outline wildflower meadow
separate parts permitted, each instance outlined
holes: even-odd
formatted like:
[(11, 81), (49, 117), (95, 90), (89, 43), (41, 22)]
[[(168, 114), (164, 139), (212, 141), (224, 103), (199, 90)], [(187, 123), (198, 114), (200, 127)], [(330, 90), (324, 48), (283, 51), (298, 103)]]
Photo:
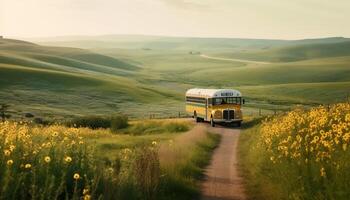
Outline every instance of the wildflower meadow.
[[(159, 133), (159, 135), (134, 136), (130, 135), (117, 135), (108, 129), (93, 130), (88, 128), (65, 127), (61, 125), (39, 126), (28, 123), (4, 121), (0, 123), (0, 199), (82, 199), (86, 200), (93, 199), (176, 199), (180, 194), (182, 199), (190, 199), (199, 194), (196, 179), (201, 170), (210, 159), (210, 153), (218, 142), (217, 138), (205, 132), (197, 133)], [(101, 146), (99, 140), (105, 141), (107, 137), (110, 141), (122, 140), (115, 145), (121, 145), (120, 149), (106, 149), (102, 144), (103, 149), (96, 149)], [(182, 159), (177, 162), (169, 163), (166, 158), (170, 156)], [(106, 155), (112, 150), (115, 154), (107, 158), (101, 155)], [(184, 148), (192, 151), (185, 154), (180, 150)], [(162, 142), (158, 138), (174, 138)], [(178, 190), (182, 190), (179, 194), (173, 193)], [(203, 160), (200, 164), (197, 164), (198, 159)], [(149, 142), (148, 138), (155, 138)]]
[[(249, 165), (248, 174), (256, 185), (260, 185), (261, 193), (265, 193), (267, 198), (274, 197), (290, 199), (347, 199), (350, 195), (349, 186), (350, 188), (350, 151), (349, 147), (350, 143), (350, 103), (338, 103), (340, 104), (321, 106), (309, 109), (298, 108), (285, 114), (265, 119), (261, 125), (245, 131), (246, 135), (241, 138), (243, 147), (247, 152), (241, 152), (243, 165)], [(264, 186), (267, 182), (271, 186)]]

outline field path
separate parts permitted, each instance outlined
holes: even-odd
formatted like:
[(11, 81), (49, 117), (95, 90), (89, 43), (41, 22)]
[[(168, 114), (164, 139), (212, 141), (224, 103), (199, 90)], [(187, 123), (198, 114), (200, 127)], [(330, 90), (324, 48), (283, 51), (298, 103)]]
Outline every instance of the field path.
[(204, 54), (200, 54), (201, 57), (209, 59), (219, 60), (228, 61), (241, 62), (255, 64), (263, 64), (261, 65), (269, 64), (273, 64), (270, 62), (257, 61), (247, 60), (242, 59), (226, 58), (219, 57), (209, 56)]
[(244, 188), (243, 181), (238, 172), (237, 149), (240, 131), (241, 130), (237, 129), (218, 127), (213, 128), (208, 126), (208, 131), (222, 135), (221, 143), (218, 147), (214, 152), (212, 159), (211, 164), (207, 167), (205, 172), (206, 178), (202, 184), (202, 200), (242, 200), (246, 199)]

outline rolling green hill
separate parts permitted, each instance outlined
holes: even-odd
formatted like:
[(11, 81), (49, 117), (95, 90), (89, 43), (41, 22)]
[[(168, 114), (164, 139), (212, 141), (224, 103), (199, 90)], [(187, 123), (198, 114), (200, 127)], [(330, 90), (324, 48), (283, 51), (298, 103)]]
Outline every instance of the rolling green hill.
[[(90, 37), (56, 38), (40, 44), (54, 44), (62, 47), (45, 46), (23, 41), (4, 39), (0, 40), (0, 102), (11, 103), (16, 116), (20, 116), (26, 112), (31, 112), (38, 116), (43, 116), (53, 118), (92, 114), (108, 114), (116, 112), (124, 112), (135, 117), (147, 117), (151, 114), (162, 116), (176, 115), (184, 110), (183, 96), (186, 89), (193, 87), (231, 87), (240, 89), (248, 100), (247, 106), (251, 112), (256, 108), (273, 109), (287, 108), (296, 104), (311, 105), (344, 101), (350, 92), (350, 43), (348, 38), (331, 38), (291, 41), (206, 38), (175, 38), (152, 36), (98, 36)], [(225, 58), (238, 58), (244, 60), (224, 60), (201, 57), (198, 51), (207, 55)], [(255, 63), (248, 60), (263, 60), (267, 63)]]
[(250, 50), (268, 49), (274, 47), (281, 47), (297, 45), (318, 44), (330, 44), (340, 42), (350, 42), (349, 38), (336, 37), (330, 38), (295, 40), (283, 40), (261, 39), (224, 38), (204, 38), (182, 37), (151, 36), (134, 35), (105, 35), (101, 36), (79, 36), (47, 38), (33, 38), (32, 40), (40, 44), (67, 47), (66, 46), (90, 49), (123, 48), (121, 49), (140, 49), (163, 50), (180, 50), (208, 51), (225, 52), (229, 51), (238, 52)]
[(13, 104), (15, 109), (19, 112), (35, 112), (39, 115), (64, 116), (69, 116), (83, 114), (95, 114), (111, 113), (120, 111), (121, 107), (133, 105), (136, 109), (139, 103), (147, 104), (156, 100), (161, 101), (164, 95), (171, 100), (178, 100), (171, 92), (166, 93), (156, 87), (149, 87), (137, 82), (131, 78), (139, 69), (139, 67), (111, 57), (99, 54), (86, 50), (72, 48), (50, 47), (45, 47), (21, 41), (2, 39), (0, 43), (0, 102)]
[(281, 62), (288, 62), (304, 60), (319, 58), (332, 57), (346, 56), (350, 56), (350, 44), (349, 40), (344, 42), (326, 43), (299, 44), (290, 46), (278, 47), (267, 49), (259, 50), (248, 52), (242, 52), (230, 54), (230, 53), (220, 55), (223, 56), (232, 57), (237, 58), (262, 61)]

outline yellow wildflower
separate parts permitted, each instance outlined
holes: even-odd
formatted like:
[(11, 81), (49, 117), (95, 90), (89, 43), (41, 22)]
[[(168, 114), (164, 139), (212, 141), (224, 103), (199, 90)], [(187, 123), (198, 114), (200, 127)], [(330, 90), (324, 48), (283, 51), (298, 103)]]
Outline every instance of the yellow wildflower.
[(73, 159), (69, 156), (67, 156), (64, 158), (65, 162), (70, 163), (72, 160)]
[(106, 170), (110, 173), (113, 173), (114, 171), (115, 170), (111, 167), (110, 167)]
[(27, 169), (29, 169), (33, 166), (32, 165), (28, 163), (27, 165), (26, 163), (24, 167)]
[(346, 114), (345, 119), (346, 122), (350, 122), (350, 113), (348, 114)]
[(59, 136), (58, 135), (58, 132), (53, 132), (52, 136), (55, 137)]
[(11, 153), (12, 152), (8, 150), (4, 150), (4, 152), (5, 156), (9, 156)]
[(78, 173), (75, 173), (73, 176), (74, 179), (77, 180), (81, 177), (80, 176)]
[(13, 164), (13, 160), (8, 160), (7, 163), (7, 165), (11, 166)]
[(321, 177), (325, 177), (326, 176), (326, 172), (324, 168), (323, 167), (320, 169), (320, 173)]
[(15, 145), (10, 145), (9, 148), (11, 152), (15, 149)]
[(83, 195), (85, 195), (89, 193), (89, 189), (84, 188), (83, 191)]
[(44, 160), (46, 163), (50, 163), (51, 159), (49, 156), (45, 156)]

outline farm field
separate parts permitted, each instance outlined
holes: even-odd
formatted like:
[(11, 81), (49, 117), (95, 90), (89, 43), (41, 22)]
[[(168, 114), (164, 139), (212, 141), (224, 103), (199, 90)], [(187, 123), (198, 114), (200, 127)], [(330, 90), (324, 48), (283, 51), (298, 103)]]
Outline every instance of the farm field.
[[(102, 114), (111, 114), (122, 111), (127, 107), (129, 117), (140, 118), (148, 118), (152, 114), (159, 117), (174, 117), (184, 113), (184, 92), (191, 87), (224, 87), (240, 89), (247, 100), (246, 114), (256, 114), (260, 108), (265, 113), (270, 113), (274, 110), (287, 110), (298, 104), (309, 106), (346, 101), (349, 95), (350, 71), (348, 65), (350, 61), (349, 38), (332, 38), (301, 40), (270, 40), (160, 37), (152, 36), (112, 36), (40, 38), (26, 39), (35, 42), (33, 43), (18, 40), (2, 39), (0, 45), (0, 102), (10, 104), (13, 117), (23, 118), (23, 113), (32, 113), (36, 116), (57, 120), (76, 116)], [(213, 59), (200, 56), (202, 54), (216, 57), (240, 59), (244, 61), (236, 61)], [(267, 63), (254, 63), (249, 60), (262, 61)]]

